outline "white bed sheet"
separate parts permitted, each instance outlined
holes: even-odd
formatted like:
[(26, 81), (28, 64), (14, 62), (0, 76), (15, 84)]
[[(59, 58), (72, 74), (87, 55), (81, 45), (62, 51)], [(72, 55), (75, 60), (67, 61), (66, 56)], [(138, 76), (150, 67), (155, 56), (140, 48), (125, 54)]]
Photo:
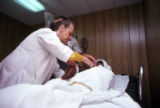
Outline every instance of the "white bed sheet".
[[(69, 81), (65, 81), (60, 79), (55, 79), (50, 81), (44, 85), (18, 84), (20, 85), (11, 86), (0, 90), (0, 108), (107, 108), (105, 107), (114, 108), (140, 108), (140, 106), (135, 102), (125, 93), (120, 92), (116, 90), (109, 89), (110, 84), (112, 79), (113, 79), (114, 74), (110, 71), (100, 66), (99, 66), (87, 70), (77, 75)], [(70, 86), (68, 85), (74, 81), (81, 81), (81, 82), (86, 84), (92, 88), (92, 92), (84, 86), (78, 84), (72, 85), (74, 86)]]
[(109, 99), (104, 99), (103, 101), (95, 102), (89, 104), (81, 105), (81, 107), (79, 108), (140, 108), (139, 104), (135, 103), (130, 97), (128, 94), (125, 93), (118, 96), (114, 97), (113, 97)]

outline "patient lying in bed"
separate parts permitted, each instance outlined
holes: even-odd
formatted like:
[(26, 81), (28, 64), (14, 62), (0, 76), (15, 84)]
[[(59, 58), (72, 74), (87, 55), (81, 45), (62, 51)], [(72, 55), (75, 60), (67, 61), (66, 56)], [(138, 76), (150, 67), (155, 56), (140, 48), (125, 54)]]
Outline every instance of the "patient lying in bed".
[(104, 68), (101, 64), (100, 66), (96, 66), (90, 69), (87, 69), (78, 73), (77, 67), (77, 72), (70, 78), (65, 79), (66, 77), (63, 78), (66, 80), (62, 80), (61, 78), (54, 79), (50, 81), (43, 85), (42, 85), (20, 84), (8, 87), (0, 90), (0, 108), (54, 108), (104, 108), (122, 108), (120, 107), (127, 108), (140, 108), (140, 106), (129, 97), (126, 93), (122, 93), (118, 91), (110, 89), (109, 87), (114, 75), (110, 68)]
[[(73, 77), (76, 73), (81, 72), (82, 72), (87, 69), (89, 69), (89, 68), (86, 64), (82, 63), (81, 63), (79, 64), (78, 64), (74, 66), (68, 66), (66, 70), (65, 69), (65, 73), (62, 77), (63, 80), (67, 80)], [(112, 71), (111, 67), (108, 65), (106, 61), (102, 59), (98, 59), (97, 61), (96, 59), (96, 65), (99, 66), (100, 65), (104, 67), (105, 68), (110, 69), (108, 70)]]

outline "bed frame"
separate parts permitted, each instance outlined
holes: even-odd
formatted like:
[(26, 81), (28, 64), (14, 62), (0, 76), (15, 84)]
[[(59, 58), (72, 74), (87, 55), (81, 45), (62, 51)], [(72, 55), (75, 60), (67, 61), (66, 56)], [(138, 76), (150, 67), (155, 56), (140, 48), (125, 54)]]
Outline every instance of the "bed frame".
[(126, 89), (126, 91), (134, 100), (140, 104), (142, 104), (142, 100), (143, 92), (142, 93), (143, 87), (143, 66), (140, 66), (137, 77), (136, 76), (128, 75), (129, 77), (129, 81), (128, 85)]
[(140, 66), (140, 68), (138, 74), (138, 87), (139, 99), (141, 103), (142, 101), (142, 97), (143, 93), (142, 95), (143, 85), (143, 66)]
[[(142, 103), (143, 91), (142, 93), (143, 87), (143, 66), (140, 66), (138, 72), (137, 71), (137, 76), (135, 76), (128, 74), (117, 74), (118, 76), (114, 78), (113, 84), (114, 86), (112, 87), (116, 90), (120, 90), (121, 92), (125, 91), (129, 96), (130, 94), (130, 96), (133, 100), (137, 102), (141, 105)], [(128, 79), (129, 81), (126, 80)], [(122, 89), (121, 87), (122, 85)]]

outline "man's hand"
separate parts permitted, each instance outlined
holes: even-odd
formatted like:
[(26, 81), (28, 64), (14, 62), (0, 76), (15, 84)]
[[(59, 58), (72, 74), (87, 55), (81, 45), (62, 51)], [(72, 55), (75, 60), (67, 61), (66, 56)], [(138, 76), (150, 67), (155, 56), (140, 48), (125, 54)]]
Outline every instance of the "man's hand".
[(93, 61), (92, 61), (88, 58), (84, 56), (83, 55), (82, 62), (83, 62), (89, 66), (90, 67), (94, 67), (95, 65)]
[[(84, 57), (86, 57), (92, 61), (94, 66), (96, 66), (96, 62), (95, 58), (91, 55), (87, 54), (83, 54)], [(93, 67), (93, 66), (92, 65), (92, 67)]]

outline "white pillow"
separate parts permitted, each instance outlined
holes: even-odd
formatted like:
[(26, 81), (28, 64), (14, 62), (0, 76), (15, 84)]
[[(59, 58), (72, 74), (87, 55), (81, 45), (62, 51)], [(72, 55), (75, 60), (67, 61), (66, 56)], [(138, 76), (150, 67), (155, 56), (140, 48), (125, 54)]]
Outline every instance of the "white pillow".
[(93, 91), (97, 90), (100, 91), (105, 91), (109, 89), (110, 85), (114, 75), (112, 71), (108, 69), (107, 69), (100, 65), (101, 66), (96, 66), (92, 68), (86, 70), (76, 74), (70, 81), (71, 82), (78, 81), (76, 82), (81, 82), (92, 88)]
[(125, 92), (126, 89), (128, 85), (129, 81), (129, 76), (127, 75), (122, 75), (118, 74), (114, 76), (113, 81), (111, 85), (111, 88), (115, 90), (119, 90), (121, 92)]

